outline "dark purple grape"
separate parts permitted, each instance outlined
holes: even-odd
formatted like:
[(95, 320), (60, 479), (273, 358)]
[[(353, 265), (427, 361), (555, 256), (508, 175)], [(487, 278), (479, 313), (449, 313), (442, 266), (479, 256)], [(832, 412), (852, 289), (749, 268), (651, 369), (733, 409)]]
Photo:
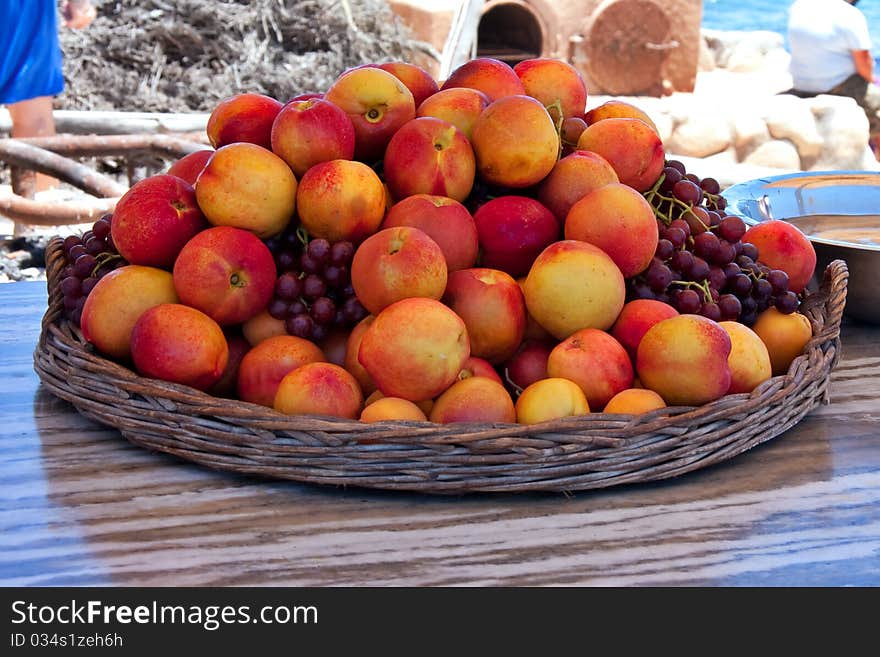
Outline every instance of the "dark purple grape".
[(742, 306), (740, 300), (734, 294), (724, 294), (719, 297), (718, 304), (721, 313), (722, 319), (734, 321), (737, 320), (742, 310)]
[(303, 253), (299, 259), (299, 267), (300, 271), (310, 274), (319, 274), (323, 268), (323, 264), (312, 257), (307, 253)]
[(696, 255), (706, 260), (714, 260), (715, 255), (719, 247), (719, 241), (716, 235), (710, 232), (704, 232), (695, 236), (693, 250)]
[(115, 242), (113, 242), (112, 234), (105, 237), (105, 251), (107, 252), (114, 253), (118, 252), (116, 248)]
[(701, 181), (701, 179), (696, 174), (692, 173), (686, 173), (684, 177), (688, 180), (699, 186)]
[(315, 274), (309, 274), (303, 281), (303, 296), (309, 299), (316, 299), (323, 296), (327, 293), (327, 285), (321, 277)]
[(83, 293), (81, 279), (75, 276), (70, 276), (65, 278), (61, 282), (60, 287), (62, 294), (73, 299), (79, 298)]
[(755, 264), (752, 258), (744, 254), (743, 253), (735, 258), (735, 263), (740, 266), (743, 271), (750, 271), (754, 268)]
[(677, 295), (676, 306), (679, 312), (685, 314), (694, 314), (698, 312), (702, 304), (701, 296), (695, 291), (691, 289), (684, 289)]
[(741, 273), (734, 276), (728, 283), (728, 289), (734, 294), (741, 297), (747, 295), (751, 291), (752, 285), (752, 280), (748, 275)]
[(787, 291), (786, 292), (778, 296), (775, 301), (775, 306), (778, 311), (783, 314), (790, 314), (796, 311), (798, 307), (798, 297), (793, 291)]
[(721, 321), (721, 312), (718, 304), (715, 301), (711, 302), (703, 303), (699, 310), (699, 314), (714, 321)]
[(331, 246), (329, 241), (322, 238), (317, 238), (310, 241), (307, 248), (307, 252), (310, 257), (322, 265), (326, 264), (330, 256)]
[(685, 165), (681, 162), (677, 160), (667, 160), (665, 163), (665, 167), (670, 167), (676, 169), (683, 177), (687, 173)]
[(763, 299), (769, 299), (773, 291), (772, 286), (768, 280), (764, 278), (758, 278), (753, 285), (753, 289), (752, 293), (756, 300), (760, 301)]
[(668, 260), (673, 254), (675, 248), (672, 242), (667, 239), (659, 239), (655, 252), (655, 256), (661, 260)]
[(281, 242), (279, 236), (274, 236), (266, 239), (264, 242), (267, 247), (273, 255), (273, 256), (277, 256), (281, 249)]
[(683, 247), (686, 241), (687, 237), (686, 233), (679, 227), (668, 227), (665, 232), (665, 240), (670, 242), (673, 246), (674, 249), (679, 249)]
[(722, 268), (725, 274), (727, 281), (729, 282), (737, 275), (741, 273), (741, 268), (734, 262), (729, 262), (724, 264)]
[(82, 243), (74, 245), (70, 250), (68, 255), (70, 262), (75, 262), (78, 258), (87, 253), (86, 249)]
[(311, 340), (316, 343), (323, 341), (327, 336), (329, 332), (327, 326), (315, 323), (313, 326), (310, 337)]
[(298, 314), (302, 314), (308, 312), (306, 305), (301, 301), (297, 300), (289, 304), (288, 317), (291, 317)]
[(274, 298), (269, 303), (267, 307), (267, 311), (269, 315), (278, 320), (283, 320), (288, 317), (289, 305), (287, 301), (279, 298)]
[(670, 261), (670, 266), (686, 275), (689, 275), (691, 269), (695, 258), (691, 252), (684, 250), (679, 250), (674, 253)]
[(686, 237), (690, 237), (691, 233), (690, 226), (686, 220), (682, 219), (675, 219), (669, 223), (669, 228), (680, 228), (684, 232)]
[(757, 309), (757, 302), (750, 296), (740, 296), (740, 300), (743, 314), (750, 313), (755, 313)]
[(350, 276), (347, 266), (328, 265), (323, 271), (322, 275), (327, 284), (333, 288), (338, 288), (343, 287), (350, 282)]
[(690, 180), (684, 179), (674, 185), (672, 191), (673, 196), (680, 201), (689, 205), (697, 205), (702, 201), (703, 193), (699, 186)]
[(292, 253), (288, 251), (279, 253), (276, 259), (277, 269), (282, 272), (290, 271), (295, 268), (297, 261), (297, 257)]
[(88, 296), (100, 279), (97, 277), (88, 277), (82, 281), (81, 287), (83, 296)]
[(99, 219), (99, 220), (95, 222), (92, 228), (93, 235), (98, 239), (103, 240), (110, 234), (111, 228), (111, 223), (103, 219)]
[(330, 262), (335, 265), (340, 266), (348, 265), (354, 254), (354, 245), (348, 241), (340, 241), (332, 244), (330, 252)]
[(317, 324), (328, 325), (332, 323), (336, 315), (336, 307), (333, 301), (326, 297), (318, 297), (312, 304), (310, 311), (310, 315)]
[(742, 249), (742, 255), (749, 257), (752, 261), (757, 261), (759, 255), (758, 248), (753, 244), (744, 241)]
[(720, 236), (730, 242), (738, 242), (746, 232), (746, 226), (742, 219), (736, 216), (731, 215), (723, 218), (719, 225), (718, 231)]
[(280, 299), (289, 302), (294, 300), (301, 296), (303, 292), (303, 283), (296, 274), (288, 272), (281, 275), (277, 280), (275, 286), (275, 296)]
[(314, 320), (307, 314), (301, 313), (287, 319), (285, 323), (285, 328), (289, 334), (306, 339), (310, 339), (314, 326)]
[(780, 295), (788, 291), (789, 281), (789, 276), (785, 271), (776, 269), (768, 272), (766, 278), (772, 287), (773, 294)]
[(745, 311), (741, 313), (738, 321), (743, 324), (747, 326), (752, 326), (755, 322), (757, 318), (757, 312), (753, 311), (745, 312)]
[(65, 238), (63, 244), (63, 252), (69, 256), (71, 250), (74, 246), (81, 245), (82, 241), (79, 236), (71, 235)]
[(707, 222), (711, 230), (712, 229), (717, 229), (721, 222), (721, 216), (716, 212), (712, 210), (707, 210)]
[(713, 261), (720, 266), (726, 265), (734, 260), (736, 256), (735, 250), (732, 244), (726, 240), (719, 240), (719, 247), (715, 254)]
[(727, 278), (723, 270), (717, 266), (712, 266), (709, 273), (708, 280), (711, 287), (717, 289), (722, 289), (725, 285), (727, 281)]
[(291, 230), (285, 233), (281, 238), (286, 247), (291, 250), (295, 251), (299, 251), (302, 247), (302, 243), (299, 236), (295, 230)]
[(707, 262), (703, 259), (699, 257), (694, 257), (694, 260), (689, 272), (689, 277), (693, 280), (698, 282), (706, 279), (709, 274), (710, 268)]
[(357, 323), (367, 316), (367, 312), (358, 299), (354, 296), (349, 296), (342, 305), (342, 311), (346, 320), (352, 324)]
[(76, 307), (77, 303), (81, 296), (74, 297), (65, 295), (63, 298), (63, 305), (65, 310), (69, 313), (73, 311)]
[(90, 239), (95, 235), (91, 229), (84, 232), (81, 238), (83, 243), (87, 242)]
[(636, 299), (655, 299), (655, 293), (648, 283), (641, 281), (636, 281), (631, 286), (633, 297)]
[(97, 237), (93, 237), (84, 244), (87, 253), (96, 256), (101, 253), (105, 250), (105, 246), (104, 241), (97, 238)]
[(660, 187), (661, 191), (667, 194), (671, 192), (675, 184), (683, 178), (683, 174), (673, 167), (668, 166), (663, 169), (664, 180)]
[(673, 279), (671, 269), (657, 258), (653, 258), (651, 263), (645, 272), (645, 278), (647, 283), (654, 292), (660, 292), (666, 289)]
[(92, 271), (95, 267), (96, 263), (95, 257), (89, 254), (83, 254), (78, 257), (74, 263), (73, 268), (73, 274), (81, 279), (84, 279), (91, 276)]
[(699, 182), (700, 186), (705, 192), (709, 194), (716, 195), (720, 193), (720, 185), (716, 179), (710, 177), (706, 177)]
[(61, 270), (59, 274), (59, 278), (63, 280), (65, 278), (73, 275), (73, 268), (71, 264), (66, 264)]
[(719, 196), (714, 202), (714, 204), (717, 210), (722, 211), (727, 207), (727, 201), (723, 196)]

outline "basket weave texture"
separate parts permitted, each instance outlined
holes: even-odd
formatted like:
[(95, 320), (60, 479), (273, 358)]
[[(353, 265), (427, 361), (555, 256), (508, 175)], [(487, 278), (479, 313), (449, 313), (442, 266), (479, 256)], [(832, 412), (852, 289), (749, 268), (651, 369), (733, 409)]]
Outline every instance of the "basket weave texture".
[(831, 372), (839, 357), (841, 320), (846, 298), (848, 271), (844, 261), (834, 261), (826, 268), (821, 288), (806, 299), (801, 309), (812, 324), (813, 338), (785, 375), (773, 377), (748, 394), (729, 395), (699, 407), (668, 407), (639, 416), (592, 414), (533, 425), (388, 422), (369, 424), (342, 419), (307, 416), (285, 416), (268, 408), (240, 401), (217, 398), (188, 387), (143, 377), (95, 353), (76, 326), (64, 319), (59, 274), (64, 264), (61, 239), (54, 239), (47, 249), (48, 306), (34, 358), (36, 372), (50, 392), (74, 405), (82, 415), (115, 428), (132, 443), (220, 470), (311, 483), (453, 494), (480, 491), (573, 491), (670, 478), (723, 461), (785, 432), (821, 402), (827, 402)]

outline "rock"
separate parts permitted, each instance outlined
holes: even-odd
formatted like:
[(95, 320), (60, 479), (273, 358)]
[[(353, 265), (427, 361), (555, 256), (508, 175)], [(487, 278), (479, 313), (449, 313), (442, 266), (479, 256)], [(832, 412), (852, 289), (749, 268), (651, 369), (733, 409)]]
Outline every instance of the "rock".
[(44, 277), (44, 271), (37, 267), (29, 267), (21, 270), (21, 275), (22, 279), (27, 280), (39, 280)]
[(802, 160), (809, 161), (819, 156), (824, 144), (823, 137), (819, 133), (814, 116), (809, 104), (794, 95), (783, 94), (770, 97), (763, 106), (763, 116), (770, 134), (774, 139), (787, 139), (794, 143)]
[(698, 54), (698, 71), (713, 71), (716, 67), (714, 55), (705, 37), (700, 38)]
[(674, 152), (695, 157), (705, 157), (725, 150), (731, 145), (732, 137), (730, 124), (725, 120), (721, 119), (715, 114), (708, 114), (704, 112), (694, 112), (689, 118), (676, 126), (668, 141), (667, 148)]
[(11, 282), (12, 279), (4, 272), (0, 271), (0, 283), (6, 283)]
[(764, 120), (755, 114), (747, 111), (737, 113), (733, 123), (734, 145), (738, 154), (741, 159), (745, 157), (761, 145), (770, 140), (770, 133)]
[(753, 31), (747, 32), (735, 31), (707, 30), (703, 29), (702, 33), (707, 46), (713, 55), (715, 66), (738, 72), (746, 72), (757, 71), (763, 67), (765, 58), (772, 52), (784, 50), (784, 37), (780, 34), (770, 31)]
[(826, 95), (820, 95), (806, 100), (815, 118), (817, 129), (823, 141), (823, 145), (818, 157), (805, 169), (810, 170), (855, 170), (863, 167), (864, 153), (868, 140), (868, 120), (863, 111), (853, 99), (845, 97)]
[(747, 164), (757, 166), (791, 170), (801, 170), (801, 163), (797, 148), (790, 140), (770, 140), (759, 146), (743, 160)]

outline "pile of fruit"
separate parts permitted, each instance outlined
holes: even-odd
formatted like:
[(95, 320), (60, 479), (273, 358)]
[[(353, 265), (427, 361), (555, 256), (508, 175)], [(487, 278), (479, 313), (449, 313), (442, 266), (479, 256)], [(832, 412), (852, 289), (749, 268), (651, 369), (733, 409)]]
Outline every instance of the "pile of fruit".
[(292, 413), (370, 420), (534, 423), (593, 412), (638, 414), (669, 405), (700, 405), (733, 393), (749, 392), (773, 375), (784, 373), (811, 337), (810, 322), (796, 310), (817, 262), (810, 242), (788, 222), (772, 221), (748, 228), (741, 218), (727, 214), (716, 180), (699, 178), (667, 157), (650, 117), (632, 105), (615, 99), (586, 112), (586, 86), (576, 70), (560, 60), (534, 59), (512, 66), (481, 57), (457, 68), (441, 87), (424, 70), (407, 63), (368, 65), (344, 71), (324, 94), (309, 94), (283, 103), (259, 94), (240, 94), (217, 104), (206, 127), (213, 149), (194, 153), (174, 163), (167, 173), (141, 180), (86, 235), (65, 240), (61, 289), (67, 316), (97, 350), (144, 375)]

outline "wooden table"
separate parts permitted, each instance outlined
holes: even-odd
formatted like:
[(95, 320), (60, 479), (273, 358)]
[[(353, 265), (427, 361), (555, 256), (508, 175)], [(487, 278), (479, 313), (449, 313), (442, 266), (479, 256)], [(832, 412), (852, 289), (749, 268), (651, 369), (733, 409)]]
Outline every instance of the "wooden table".
[(666, 482), (574, 494), (497, 495), (442, 498), (271, 482), (213, 472), (165, 455), (149, 453), (128, 443), (116, 432), (82, 418), (72, 407), (43, 390), (32, 368), (32, 355), (46, 301), (43, 283), (0, 284), (0, 585), (725, 585), (880, 585), (880, 328), (848, 323), (845, 327), (843, 357), (833, 376), (833, 404), (816, 409), (793, 430), (731, 461)]

